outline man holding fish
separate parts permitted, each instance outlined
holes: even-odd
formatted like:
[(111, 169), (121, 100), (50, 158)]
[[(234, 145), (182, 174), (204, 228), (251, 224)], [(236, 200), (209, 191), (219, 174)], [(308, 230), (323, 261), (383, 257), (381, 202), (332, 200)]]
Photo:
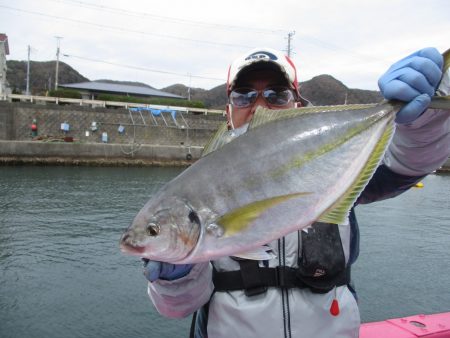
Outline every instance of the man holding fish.
[[(442, 165), (450, 154), (450, 117), (447, 103), (435, 106), (431, 99), (434, 95), (448, 96), (450, 90), (448, 52), (443, 56), (434, 48), (425, 48), (395, 63), (378, 81), (381, 92), (386, 99), (403, 101), (401, 105), (394, 108), (391, 120), (387, 116), (377, 131), (355, 143), (364, 154), (363, 143), (373, 143), (356, 176), (350, 176), (362, 186), (359, 191), (351, 184), (325, 207), (302, 226), (281, 232), (282, 236), (267, 234), (268, 242), (258, 242), (263, 226), (270, 222), (269, 228), (281, 228), (284, 222), (276, 222), (302, 201), (314, 195), (311, 188), (289, 190), (292, 182), (283, 187), (286, 191), (252, 201), (250, 197), (238, 196), (245, 202), (227, 209), (213, 208), (214, 213), (207, 213), (185, 194), (173, 201), (172, 209), (180, 210), (169, 215), (156, 202), (148, 204), (136, 218), (134, 224), (122, 238), (122, 250), (145, 258), (144, 274), (149, 281), (149, 295), (158, 311), (167, 317), (184, 317), (194, 313), (191, 337), (304, 337), (309, 338), (358, 337), (360, 320), (355, 291), (351, 285), (350, 270), (359, 253), (359, 232), (353, 206), (397, 196), (411, 187)], [(252, 119), (264, 119), (256, 109), (262, 107), (277, 111), (310, 105), (300, 94), (295, 66), (289, 58), (278, 51), (267, 48), (258, 48), (233, 61), (228, 72), (227, 91), (229, 102), (227, 106), (228, 130), (220, 137), (234, 140), (222, 146), (224, 152), (237, 153), (236, 141), (251, 134), (257, 140), (257, 129), (264, 134), (264, 127), (281, 128), (281, 124), (260, 123)], [(164, 235), (163, 223), (184, 213), (194, 227), (183, 233), (182, 242), (189, 250), (179, 248), (179, 240), (172, 242), (171, 251), (157, 255), (161, 239), (149, 249), (148, 239), (138, 239), (139, 235), (156, 238)], [(283, 184), (283, 175), (294, 166), (313, 161), (348, 141), (356, 133), (353, 128), (332, 142), (314, 146), (300, 159), (291, 160), (290, 165), (268, 170), (277, 187)], [(321, 133), (313, 144), (327, 138), (333, 125), (324, 122), (323, 126), (307, 129), (299, 135), (290, 136), (287, 126), (283, 127), (287, 138), (299, 138), (306, 134)], [(242, 181), (243, 190), (257, 192), (258, 181), (251, 178)], [(256, 242), (247, 252), (245, 244), (229, 250), (239, 237)], [(236, 175), (232, 164), (215, 175)], [(215, 195), (234, 196), (218, 188)], [(352, 204), (342, 208), (341, 217), (333, 213), (346, 203)], [(329, 175), (341, 165), (337, 160), (331, 167)], [(283, 138), (274, 138), (275, 146), (282, 146)], [(319, 196), (317, 204), (321, 205), (327, 196)], [(303, 115), (320, 116), (306, 109)], [(205, 158), (216, 156), (214, 147)], [(347, 114), (359, 115), (359, 108)], [(266, 166), (262, 160), (253, 166)], [(205, 180), (203, 189), (207, 190), (209, 182)], [(372, 161), (373, 171), (366, 169)], [(148, 216), (148, 209), (154, 210), (152, 216)], [(315, 178), (312, 183), (318, 185), (320, 180)], [(345, 195), (348, 201), (344, 202), (340, 195)], [(310, 123), (307, 116), (302, 124)], [(285, 223), (293, 222), (288, 216)], [(327, 169), (322, 163), (318, 168)], [(310, 212), (306, 209), (300, 215)]]

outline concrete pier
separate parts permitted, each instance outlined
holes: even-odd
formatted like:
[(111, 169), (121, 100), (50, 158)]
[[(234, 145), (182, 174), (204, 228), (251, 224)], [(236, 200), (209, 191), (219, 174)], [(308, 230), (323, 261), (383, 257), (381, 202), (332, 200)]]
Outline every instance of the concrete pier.
[(56, 143), (33, 141), (0, 141), (0, 164), (35, 164), (42, 165), (46, 164), (53, 165), (79, 165), (102, 166), (148, 166), (152, 165), (169, 166), (185, 166), (191, 164), (200, 157), (203, 147), (199, 146), (182, 146), (138, 144), (130, 144), (126, 145), (122, 144), (83, 143), (72, 143), (60, 142)]

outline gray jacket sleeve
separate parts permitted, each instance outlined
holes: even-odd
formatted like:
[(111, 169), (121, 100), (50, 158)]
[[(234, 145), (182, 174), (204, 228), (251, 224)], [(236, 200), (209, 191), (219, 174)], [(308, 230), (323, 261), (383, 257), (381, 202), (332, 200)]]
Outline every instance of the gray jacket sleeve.
[[(432, 172), (440, 167), (450, 157), (450, 110), (445, 110), (428, 109), (420, 117), (410, 124), (398, 125), (392, 141), (386, 153), (383, 161), (385, 165), (395, 173), (411, 176), (416, 176), (425, 175)], [(436, 94), (443, 96), (450, 94), (450, 69), (444, 74)]]
[(173, 281), (158, 280), (148, 284), (148, 293), (155, 307), (159, 313), (167, 317), (176, 318), (180, 318), (185, 317), (191, 314), (208, 302), (214, 289), (212, 281), (212, 267), (210, 263), (197, 263), (192, 269), (188, 275)]
[(427, 109), (414, 123), (403, 125), (397, 125), (396, 132), (383, 160), (384, 164), (395, 173), (410, 176), (418, 176), (430, 173), (437, 169), (447, 160), (450, 155), (450, 111), (446, 110)]

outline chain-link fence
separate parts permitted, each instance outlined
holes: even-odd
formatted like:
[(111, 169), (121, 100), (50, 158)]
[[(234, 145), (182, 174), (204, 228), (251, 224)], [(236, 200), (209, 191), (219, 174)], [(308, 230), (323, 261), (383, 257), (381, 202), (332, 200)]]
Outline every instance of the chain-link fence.
[(9, 103), (12, 117), (10, 123), (5, 123), (7, 128), (11, 129), (9, 133), (11, 139), (16, 140), (66, 141), (90, 143), (104, 142), (108, 143), (131, 144), (186, 145), (203, 146), (212, 134), (225, 120), (224, 116), (219, 114), (209, 115), (198, 115), (186, 112), (167, 109), (135, 108), (125, 109), (121, 108), (115, 109), (83, 107), (79, 107), (68, 105), (44, 105), (24, 103)]

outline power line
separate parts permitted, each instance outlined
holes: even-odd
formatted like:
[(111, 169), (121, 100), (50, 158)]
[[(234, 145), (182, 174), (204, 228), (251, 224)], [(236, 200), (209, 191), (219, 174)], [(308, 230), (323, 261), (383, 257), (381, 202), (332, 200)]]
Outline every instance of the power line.
[(244, 48), (248, 49), (252, 46), (234, 44), (230, 43), (224, 43), (201, 40), (168, 35), (135, 30), (119, 27), (95, 23), (87, 21), (69, 18), (32, 11), (20, 9), (4, 5), (0, 5), (0, 8), (4, 8), (15, 11), (35, 15), (41, 16), (54, 19), (61, 20), (82, 24), (124, 32), (141, 34), (142, 35), (153, 36), (157, 37), (162, 38), (172, 39), (185, 41), (205, 44), (218, 46)]
[(377, 62), (381, 62), (385, 63), (389, 61), (370, 55), (361, 53), (339, 46), (335, 45), (331, 43), (325, 42), (313, 36), (300, 33), (300, 38), (304, 41), (308, 42), (323, 48), (337, 52), (344, 52), (358, 58), (363, 60), (367, 63)]
[(79, 56), (68, 54), (61, 54), (65, 57), (68, 57), (80, 59), (98, 63), (108, 64), (121, 67), (139, 70), (151, 72), (181, 76), (186, 77), (212, 80), (216, 80), (225, 82), (225, 78), (217, 78), (198, 75), (188, 74), (179, 73), (175, 72), (160, 70), (137, 66), (129, 65), (102, 60)]
[(26, 95), (30, 95), (29, 85), (30, 79), (30, 57), (31, 49), (30, 45), (28, 45), (27, 52), (28, 56), (27, 61), (27, 68), (26, 85)]
[[(26, 10), (3, 5), (0, 5), (0, 8), (5, 8), (11, 10), (58, 20), (68, 21), (80, 24), (88, 25), (105, 29), (129, 33), (133, 33), (150, 36), (154, 36), (159, 38), (179, 40), (210, 45), (221, 46), (231, 48), (249, 49), (255, 46), (240, 45), (229, 43), (225, 43), (203, 40), (187, 38), (176, 36), (161, 34), (129, 29), (120, 27), (112, 26), (75, 19)], [(326, 49), (331, 50), (344, 52), (352, 55), (369, 63), (376, 62), (386, 62), (388, 61), (370, 55), (366, 55), (361, 53), (325, 42), (313, 36), (304, 34), (300, 34), (302, 40), (319, 46)], [(88, 6), (95, 7), (99, 9), (104, 8), (115, 11), (123, 11), (132, 15), (139, 15), (138, 12), (123, 10), (116, 8), (89, 4), (75, 0), (64, 0), (82, 4)], [(146, 13), (141, 14), (146, 16), (158, 17), (162, 19), (166, 18), (168, 20), (179, 20), (180, 22), (184, 19), (178, 19), (167, 17), (153, 15)], [(184, 20), (184, 23), (209, 25), (208, 24), (195, 21)], [(234, 26), (218, 25), (224, 27), (230, 27), (238, 28), (238, 26)], [(52, 1), (63, 1), (61, 0), (49, 0)], [(243, 26), (239, 28), (245, 29)]]
[(78, 7), (90, 8), (95, 10), (106, 11), (117, 14), (138, 17), (145, 17), (154, 19), (165, 22), (171, 22), (179, 24), (183, 24), (212, 27), (213, 28), (227, 30), (236, 30), (247, 31), (260, 34), (285, 34), (287, 30), (277, 29), (264, 29), (245, 26), (229, 25), (206, 22), (191, 20), (180, 18), (157, 15), (145, 12), (140, 12), (128, 10), (121, 8), (87, 3), (82, 1), (74, 0), (47, 0), (49, 1), (72, 4)]
[[(10, 10), (38, 16), (77, 23), (111, 30), (129, 33), (139, 34), (147, 36), (153, 36), (164, 39), (171, 39), (204, 44), (218, 46), (245, 49), (251, 48), (251, 46), (203, 40), (187, 38), (176, 36), (154, 33), (113, 26), (75, 19), (26, 10), (3, 5), (0, 5), (0, 8), (4, 8)], [(371, 55), (367, 55), (322, 41), (310, 35), (300, 34), (302, 41), (309, 42), (318, 45), (329, 50), (340, 51), (348, 53), (368, 63), (385, 61)], [(73, 0), (58, 0), (61, 1), (68, 1), (81, 4), (85, 6), (90, 6), (99, 9), (107, 9), (111, 11), (119, 11), (119, 10), (135, 16), (140, 14), (136, 12), (124, 10), (118, 8), (96, 5), (92, 5), (81, 1)], [(157, 18), (182, 22), (192, 24), (209, 25), (206, 23), (153, 15), (146, 13), (141, 15)], [(216, 26), (218, 27), (227, 28), (244, 28), (244, 27), (221, 25)], [(291, 48), (290, 39), (287, 52), (291, 52), (292, 46)], [(51, 1), (59, 1), (57, 0), (48, 0)]]

